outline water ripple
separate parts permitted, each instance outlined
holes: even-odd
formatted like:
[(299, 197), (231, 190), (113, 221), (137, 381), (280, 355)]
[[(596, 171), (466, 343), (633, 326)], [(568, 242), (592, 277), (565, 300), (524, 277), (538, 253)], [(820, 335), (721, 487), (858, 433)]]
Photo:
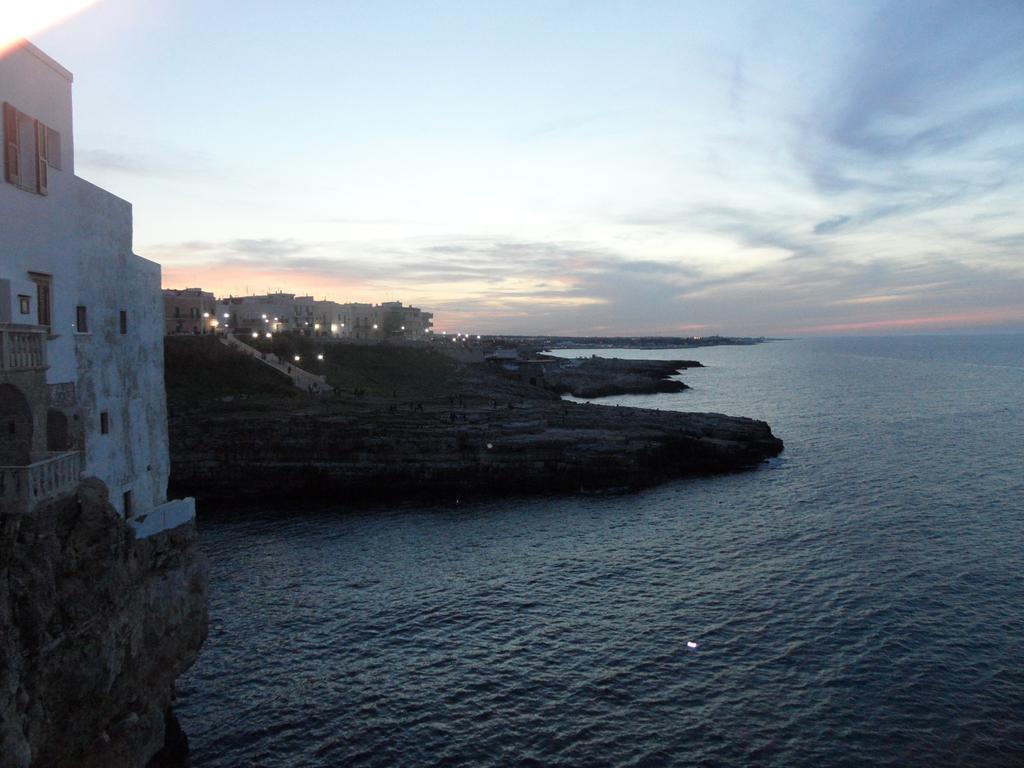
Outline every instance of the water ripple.
[(1024, 431), (1024, 339), (931, 340), (838, 340), (699, 350), (707, 368), (686, 371), (687, 392), (611, 402), (736, 413), (768, 419), (787, 444), (786, 454), (757, 472), (670, 484), (639, 495), (510, 501), (472, 506), (362, 510), (318, 509), (276, 520), (270, 514), (202, 524), (203, 540), (213, 562), (210, 638), (196, 667), (181, 681), (179, 710), (199, 766), (736, 766), (1008, 766), (1024, 764), (1024, 472), (1019, 440)]

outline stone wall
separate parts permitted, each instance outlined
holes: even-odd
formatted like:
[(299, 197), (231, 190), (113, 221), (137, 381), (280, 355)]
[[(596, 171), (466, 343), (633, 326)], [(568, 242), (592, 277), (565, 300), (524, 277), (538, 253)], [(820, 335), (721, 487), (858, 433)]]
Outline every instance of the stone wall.
[(208, 564), (198, 548), (194, 526), (187, 525), (139, 541), (106, 500), (106, 488), (97, 480), (85, 480), (76, 494), (43, 506), (30, 515), (2, 518), (0, 577), (0, 768), (50, 767), (55, 768), (143, 767), (164, 746), (167, 714), (173, 700), (175, 681), (195, 660), (207, 633)]

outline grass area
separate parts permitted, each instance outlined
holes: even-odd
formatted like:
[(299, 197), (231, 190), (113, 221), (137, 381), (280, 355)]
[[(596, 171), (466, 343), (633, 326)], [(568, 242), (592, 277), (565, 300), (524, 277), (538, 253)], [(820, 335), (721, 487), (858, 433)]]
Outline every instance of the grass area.
[(325, 375), (336, 394), (326, 399), (301, 392), (283, 375), (256, 360), (230, 348), (212, 336), (198, 337), (174, 336), (165, 338), (165, 378), (171, 414), (197, 410), (217, 413), (264, 410), (290, 410), (314, 407), (317, 412), (335, 412), (372, 407), (379, 399), (446, 403), (453, 395), (460, 402), (502, 402), (555, 395), (511, 381), (482, 366), (465, 365), (428, 347), (358, 345), (280, 334), (271, 339), (244, 339), (255, 348), (292, 362), (298, 354), (296, 365), (311, 373)]
[(224, 402), (224, 398), (251, 400), (270, 398), (278, 401), (282, 398), (296, 398), (301, 394), (285, 377), (257, 361), (227, 347), (211, 336), (169, 336), (164, 339), (165, 365), (165, 381), (169, 407), (172, 411)]
[[(367, 396), (406, 399), (435, 399), (459, 392), (463, 386), (464, 373), (459, 363), (428, 348), (415, 347), (345, 344), (312, 338), (280, 334), (270, 340), (260, 339), (244, 340), (262, 351), (271, 352), (288, 361), (299, 355), (298, 366), (312, 373), (326, 375), (328, 383), (335, 387), (341, 395), (352, 395), (355, 389), (364, 390)], [(322, 362), (316, 357), (323, 354)]]

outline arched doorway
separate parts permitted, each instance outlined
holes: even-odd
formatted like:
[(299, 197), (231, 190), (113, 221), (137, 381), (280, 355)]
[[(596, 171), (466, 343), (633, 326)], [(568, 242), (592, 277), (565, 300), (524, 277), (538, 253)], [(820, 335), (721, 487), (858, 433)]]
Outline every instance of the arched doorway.
[(30, 405), (24, 394), (15, 386), (8, 384), (0, 384), (0, 466), (22, 466), (31, 463), (31, 454), (33, 430), (33, 419)]

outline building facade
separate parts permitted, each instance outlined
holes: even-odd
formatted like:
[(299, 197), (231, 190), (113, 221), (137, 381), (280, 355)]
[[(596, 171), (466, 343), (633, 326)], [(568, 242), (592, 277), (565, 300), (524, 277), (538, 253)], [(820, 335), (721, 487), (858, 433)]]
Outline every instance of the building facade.
[(22, 41), (0, 56), (0, 101), (3, 105), (3, 181), (0, 185), (0, 508), (27, 512), (41, 497), (74, 487), (80, 475), (97, 477), (107, 485), (112, 505), (124, 518), (152, 527), (154, 519), (191, 519), (195, 510), (192, 501), (166, 503), (169, 464), (166, 401), (163, 377), (163, 311), (159, 265), (133, 254), (131, 205), (75, 175), (70, 73), (29, 42)]
[(387, 302), (377, 305), (366, 303), (340, 303), (328, 300), (317, 300), (313, 297), (279, 292), (268, 294), (218, 299), (209, 327), (223, 332), (244, 334), (290, 332), (311, 336), (371, 341), (424, 339), (431, 331), (433, 314), (408, 306), (403, 306), (401, 302)]
[(212, 332), (211, 319), (215, 317), (216, 301), (213, 294), (198, 288), (187, 288), (183, 289), (163, 289), (165, 334), (170, 335), (184, 334), (201, 335)]

